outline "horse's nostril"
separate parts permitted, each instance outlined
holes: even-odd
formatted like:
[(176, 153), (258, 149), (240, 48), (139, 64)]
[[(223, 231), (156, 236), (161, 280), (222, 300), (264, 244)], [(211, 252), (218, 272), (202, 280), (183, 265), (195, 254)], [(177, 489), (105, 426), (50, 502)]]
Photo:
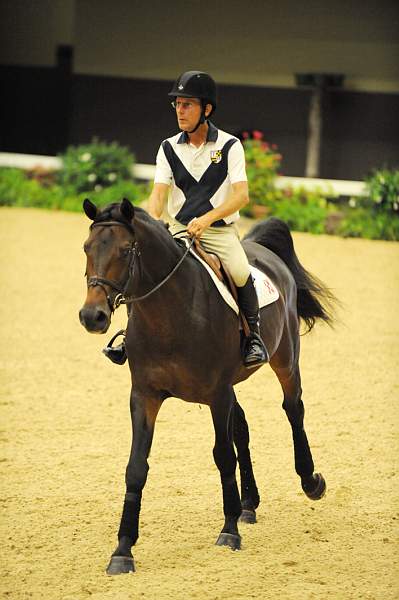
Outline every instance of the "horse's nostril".
[(95, 318), (96, 322), (100, 324), (100, 323), (104, 323), (107, 321), (107, 317), (105, 313), (103, 311), (99, 310), (96, 315)]

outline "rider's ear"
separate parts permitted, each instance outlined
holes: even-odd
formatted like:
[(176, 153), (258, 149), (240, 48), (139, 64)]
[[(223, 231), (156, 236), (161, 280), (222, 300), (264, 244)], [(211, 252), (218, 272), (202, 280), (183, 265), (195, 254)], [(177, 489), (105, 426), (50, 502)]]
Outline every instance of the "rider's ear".
[(88, 217), (89, 219), (93, 220), (96, 218), (97, 214), (97, 208), (87, 197), (83, 202), (83, 208), (85, 213)]
[(132, 204), (128, 199), (125, 198), (124, 197), (120, 206), (120, 211), (123, 216), (130, 222), (131, 222), (134, 216), (134, 208)]

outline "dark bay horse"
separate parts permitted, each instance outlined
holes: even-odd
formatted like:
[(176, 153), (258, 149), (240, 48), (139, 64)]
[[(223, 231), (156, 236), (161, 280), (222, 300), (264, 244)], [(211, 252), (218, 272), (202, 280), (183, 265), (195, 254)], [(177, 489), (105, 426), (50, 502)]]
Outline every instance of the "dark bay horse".
[[(248, 428), (244, 413), (236, 399), (233, 386), (247, 378), (256, 370), (243, 368), (240, 350), (240, 333), (236, 314), (226, 305), (203, 266), (188, 254), (183, 242), (177, 243), (165, 225), (125, 199), (100, 211), (87, 199), (84, 203), (85, 214), (92, 220), (89, 237), (83, 246), (87, 256), (86, 274), (88, 285), (87, 298), (79, 314), (82, 325), (91, 333), (106, 333), (114, 310), (122, 301), (130, 307), (126, 338), (126, 348), (133, 381), (130, 400), (133, 440), (126, 472), (126, 491), (118, 536), (118, 544), (107, 569), (108, 575), (135, 571), (131, 549), (138, 539), (141, 499), (149, 468), (148, 461), (157, 414), (165, 398), (173, 397), (210, 406), (215, 431), (214, 460), (220, 472), (223, 496), (224, 525), (216, 543), (240, 549), (240, 538), (237, 521), (256, 522), (255, 511), (259, 504), (259, 496), (251, 464)], [(310, 330), (318, 319), (330, 322), (333, 296), (323, 284), (307, 272), (298, 261), (288, 227), (280, 220), (272, 218), (255, 226), (242, 242), (251, 263), (269, 275), (279, 291), (279, 300), (261, 309), (261, 334), (271, 357), (270, 364), (282, 387), (284, 397), (283, 406), (292, 428), (295, 468), (301, 480), (302, 489), (309, 498), (316, 500), (323, 496), (326, 486), (322, 475), (314, 472), (314, 465), (303, 423), (304, 413), (299, 365), (300, 338), (299, 334), (300, 318)], [(237, 457), (241, 476), (241, 495), (235, 477)]]

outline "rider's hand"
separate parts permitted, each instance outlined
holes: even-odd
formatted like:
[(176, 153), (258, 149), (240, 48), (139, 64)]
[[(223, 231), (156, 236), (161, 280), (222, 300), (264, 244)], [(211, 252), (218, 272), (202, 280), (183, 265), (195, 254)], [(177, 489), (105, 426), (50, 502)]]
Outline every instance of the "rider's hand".
[(187, 227), (187, 231), (189, 235), (195, 237), (199, 239), (206, 228), (207, 228), (211, 225), (213, 221), (206, 214), (202, 216), (193, 218), (188, 224)]

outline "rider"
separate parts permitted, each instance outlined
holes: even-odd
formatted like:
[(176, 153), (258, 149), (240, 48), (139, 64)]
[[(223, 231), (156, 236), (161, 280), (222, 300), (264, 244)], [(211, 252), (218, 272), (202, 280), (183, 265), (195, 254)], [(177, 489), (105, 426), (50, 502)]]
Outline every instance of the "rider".
[[(235, 223), (239, 218), (239, 210), (249, 202), (244, 150), (237, 138), (217, 128), (209, 119), (217, 105), (215, 81), (208, 74), (198, 71), (189, 71), (182, 74), (175, 82), (169, 96), (173, 99), (172, 105), (175, 110), (180, 133), (163, 141), (158, 151), (153, 189), (149, 199), (148, 211), (155, 219), (160, 219), (169, 193), (168, 212), (171, 219), (170, 232), (175, 233), (186, 229), (188, 234), (201, 239), (201, 243), (207, 251), (217, 254), (229, 270), (237, 288), (239, 305), (247, 320), (250, 331), (243, 348), (243, 362), (248, 369), (269, 361), (269, 356), (259, 333), (259, 305), (247, 258), (240, 241)], [(114, 362), (121, 364), (127, 359), (123, 343), (114, 348), (108, 346), (103, 352)]]

